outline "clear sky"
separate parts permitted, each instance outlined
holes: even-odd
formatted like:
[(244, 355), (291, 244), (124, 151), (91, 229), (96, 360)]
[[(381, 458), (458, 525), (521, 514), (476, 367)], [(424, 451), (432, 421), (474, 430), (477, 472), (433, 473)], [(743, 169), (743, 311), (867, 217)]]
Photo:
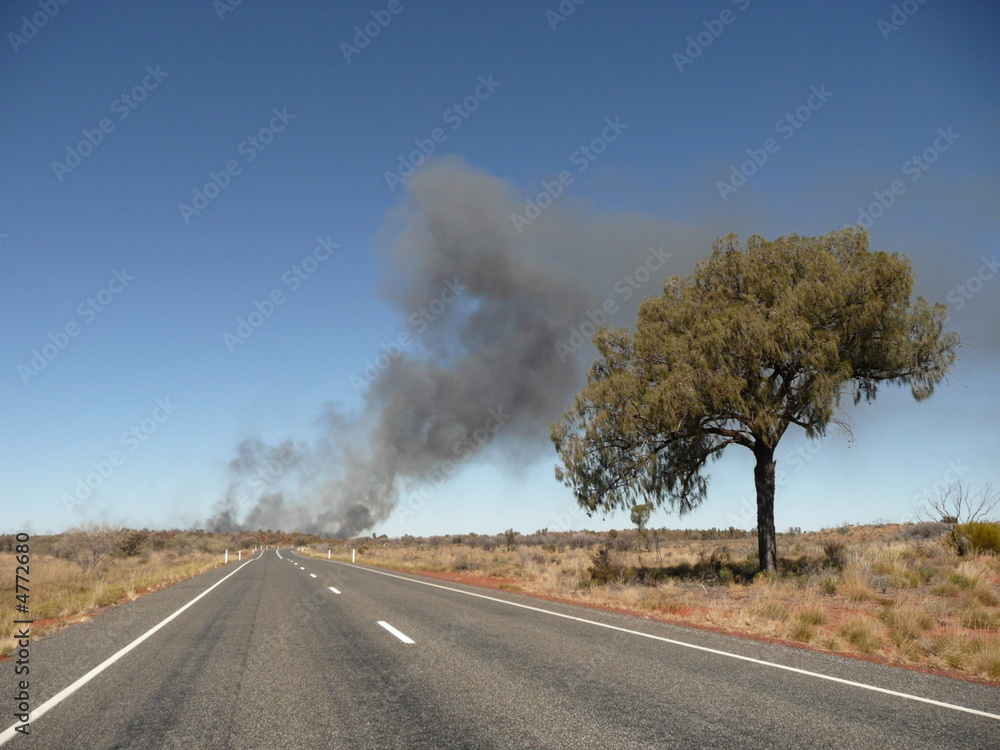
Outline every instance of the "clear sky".
[[(919, 498), (957, 476), (975, 489), (1000, 480), (1000, 268), (996, 268), (1000, 230), (1000, 5), (981, 2), (728, 2), (406, 2), (279, 3), (191, 0), (181, 3), (10, 0), (0, 6), (0, 98), (5, 138), (0, 139), (0, 261), (2, 265), (0, 501), (4, 530), (55, 531), (90, 520), (160, 528), (190, 525), (205, 519), (231, 486), (230, 462), (242, 441), (322, 441), (317, 419), (331, 403), (349, 411), (363, 407), (356, 379), (421, 306), (413, 291), (391, 292), (408, 271), (404, 237), (421, 198), (407, 162), (427, 161), (442, 195), (500, 194), (524, 210), (546, 190), (559, 193), (539, 221), (517, 228), (517, 252), (583, 280), (594, 300), (615, 299), (618, 325), (630, 325), (638, 298), (655, 293), (668, 275), (688, 273), (721, 234), (815, 235), (863, 221), (876, 248), (910, 255), (919, 293), (950, 306), (951, 324), (966, 344), (953, 377), (931, 400), (917, 405), (906, 390), (883, 392), (876, 404), (849, 410), (855, 440), (834, 431), (820, 444), (789, 433), (778, 452), (777, 525), (809, 528), (910, 517)], [(373, 530), (394, 535), (628, 526), (626, 515), (587, 519), (552, 475), (556, 457), (544, 430), (522, 428), (510, 445), (488, 448), (407, 513), (393, 512)], [(733, 447), (712, 469), (709, 499), (689, 517), (654, 514), (654, 525), (753, 526), (751, 454)], [(627, 299), (619, 283), (650, 259), (651, 246), (670, 254)], [(576, 367), (581, 375), (594, 350), (585, 348)]]

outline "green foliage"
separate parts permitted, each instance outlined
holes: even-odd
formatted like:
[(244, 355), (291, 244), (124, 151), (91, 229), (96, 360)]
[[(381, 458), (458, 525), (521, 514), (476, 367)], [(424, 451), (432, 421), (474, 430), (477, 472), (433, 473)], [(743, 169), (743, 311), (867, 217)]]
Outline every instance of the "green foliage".
[(651, 504), (639, 504), (632, 507), (630, 514), (631, 521), (640, 531), (644, 531), (652, 511), (653, 507)]
[(961, 524), (955, 526), (955, 534), (960, 536), (966, 540), (968, 548), (982, 554), (995, 554), (1000, 553), (1000, 523), (979, 521)]
[(517, 533), (512, 527), (503, 532), (503, 535), (508, 551), (513, 551), (516, 547), (516, 541)]
[[(604, 327), (593, 339), (600, 356), (588, 372), (588, 383), (560, 422), (552, 426), (552, 439), (563, 463), (555, 472), (588, 511), (630, 508), (641, 502), (688, 512), (702, 503), (707, 491), (706, 465), (731, 444), (754, 450), (759, 465), (770, 463), (772, 481), (768, 501), (773, 501), (773, 450), (789, 426), (801, 426), (809, 437), (823, 437), (845, 395), (872, 401), (883, 384), (908, 385), (917, 401), (929, 397), (954, 362), (958, 336), (944, 332), (947, 308), (918, 299), (910, 305), (914, 276), (906, 256), (870, 251), (866, 231), (848, 229), (812, 238), (790, 235), (771, 242), (754, 235), (741, 244), (733, 234), (716, 241), (712, 255), (689, 277), (668, 279), (661, 296), (646, 299), (641, 305), (635, 332)], [(758, 530), (761, 537), (773, 532), (773, 511), (768, 524)]]

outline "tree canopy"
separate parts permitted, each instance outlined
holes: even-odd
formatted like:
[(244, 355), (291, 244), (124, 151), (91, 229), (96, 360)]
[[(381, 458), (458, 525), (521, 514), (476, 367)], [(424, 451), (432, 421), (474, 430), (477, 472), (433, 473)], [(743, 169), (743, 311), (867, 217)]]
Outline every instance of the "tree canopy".
[(715, 241), (712, 254), (689, 277), (667, 279), (662, 296), (647, 298), (640, 307), (635, 332), (604, 327), (593, 339), (600, 356), (588, 371), (588, 382), (562, 420), (552, 427), (552, 439), (563, 463), (555, 472), (588, 511), (628, 508), (640, 502), (669, 506), (684, 514), (698, 506), (707, 495), (705, 465), (735, 443), (755, 452), (760, 568), (776, 569), (776, 548), (773, 519), (775, 448), (789, 426), (800, 426), (810, 438), (824, 435), (845, 396), (872, 401), (883, 384), (907, 385), (918, 402), (930, 396), (954, 362), (958, 336), (944, 331), (946, 308), (920, 298), (910, 304), (914, 277), (907, 256), (870, 251), (867, 232), (855, 227), (817, 237), (789, 235), (770, 242), (755, 234), (742, 243), (733, 234)]

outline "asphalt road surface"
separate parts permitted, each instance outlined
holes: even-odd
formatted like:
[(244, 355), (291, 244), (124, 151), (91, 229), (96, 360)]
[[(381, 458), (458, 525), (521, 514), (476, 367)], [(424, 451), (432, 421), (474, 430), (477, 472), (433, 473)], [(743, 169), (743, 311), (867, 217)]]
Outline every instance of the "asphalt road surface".
[[(470, 748), (765, 748), (1000, 749), (1000, 690), (986, 686), (654, 622), (633, 617), (342, 563), (305, 559), (287, 550), (271, 550), (134, 601), (31, 645), (29, 736), (13, 733), (16, 683), (12, 662), (3, 663), (6, 748), (85, 749), (118, 748), (253, 749)], [(139, 644), (134, 641), (176, 614)]]

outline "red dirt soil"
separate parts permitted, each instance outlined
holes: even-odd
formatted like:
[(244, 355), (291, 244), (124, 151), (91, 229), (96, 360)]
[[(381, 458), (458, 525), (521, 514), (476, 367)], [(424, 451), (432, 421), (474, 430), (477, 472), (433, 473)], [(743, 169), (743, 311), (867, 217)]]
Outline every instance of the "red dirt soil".
[(901, 668), (1000, 688), (1000, 680), (974, 676), (957, 670), (935, 668), (926, 666), (900, 663), (880, 655), (828, 650), (811, 646), (805, 643), (743, 632), (736, 630), (691, 622), (682, 618), (708, 610), (685, 606), (678, 607), (668, 615), (648, 613), (621, 607), (616, 607), (526, 591), (517, 580), (465, 574), (456, 572), (412, 570), (373, 565), (399, 572), (465, 584), (477, 587), (498, 590), (504, 590), (538, 599), (575, 605), (669, 623), (675, 625), (703, 630), (736, 637), (770, 643), (820, 653), (832, 654), (877, 664)]

